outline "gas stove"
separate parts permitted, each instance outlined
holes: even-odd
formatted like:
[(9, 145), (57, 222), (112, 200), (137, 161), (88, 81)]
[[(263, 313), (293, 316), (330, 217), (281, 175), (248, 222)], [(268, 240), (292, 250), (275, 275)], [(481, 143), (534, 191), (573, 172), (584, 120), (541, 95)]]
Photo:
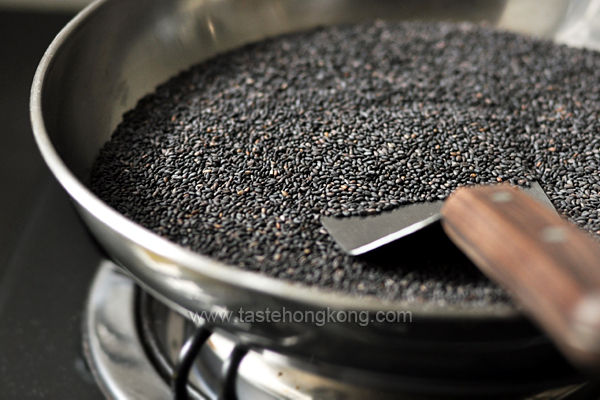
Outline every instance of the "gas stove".
[[(387, 389), (382, 385), (367, 386), (359, 380), (346, 379), (353, 374), (349, 367), (325, 368), (318, 364), (290, 358), (267, 350), (255, 349), (250, 350), (236, 345), (234, 339), (224, 332), (210, 332), (197, 327), (190, 317), (174, 311), (139, 288), (128, 275), (110, 261), (102, 261), (95, 277), (87, 303), (84, 326), (84, 346), (86, 357), (97, 381), (108, 398), (121, 399), (198, 399), (245, 399), (249, 400), (310, 399), (438, 399), (449, 398), (432, 387), (416, 391), (409, 388), (399, 392)], [(571, 399), (598, 398), (597, 386), (589, 383), (580, 383), (550, 388), (537, 393), (518, 396), (504, 396), (500, 398), (537, 399)]]
[[(196, 325), (192, 314), (173, 310), (139, 287), (127, 273), (109, 261), (78, 218), (67, 196), (43, 165), (30, 132), (27, 108), (28, 91), (35, 68), (45, 48), (71, 15), (12, 12), (0, 12), (1, 49), (5, 59), (0, 62), (0, 116), (4, 128), (0, 150), (0, 178), (4, 188), (0, 203), (0, 396), (4, 399), (44, 398), (49, 399), (79, 398), (92, 399), (184, 399), (415, 399), (448, 398), (433, 385), (426, 390), (411, 390), (408, 382), (405, 390), (392, 390), (383, 383), (389, 376), (357, 376), (356, 372), (342, 366), (326, 366), (313, 361), (290, 358), (264, 349), (239, 347), (226, 332), (208, 330)], [(556, 384), (526, 394), (501, 398), (538, 399), (600, 399), (600, 388), (592, 383)], [(428, 387), (427, 382), (419, 382), (419, 388)]]

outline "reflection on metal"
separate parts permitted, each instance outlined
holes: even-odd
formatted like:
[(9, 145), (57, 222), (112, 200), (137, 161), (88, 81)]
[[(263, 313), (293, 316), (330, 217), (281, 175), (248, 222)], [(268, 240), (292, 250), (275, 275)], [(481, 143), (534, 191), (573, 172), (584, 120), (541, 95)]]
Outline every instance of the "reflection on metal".
[(116, 267), (109, 261), (102, 263), (92, 286), (87, 305), (84, 329), (84, 348), (91, 368), (96, 379), (105, 393), (116, 400), (171, 400), (170, 390), (149, 362), (137, 337), (134, 314), (134, 285), (131, 279), (117, 272)]
[(558, 42), (577, 47), (585, 47), (600, 50), (600, 0), (581, 0), (572, 3), (566, 16), (564, 21), (555, 37)]
[[(147, 340), (147, 335), (152, 335), (164, 355), (173, 366), (183, 345), (193, 332), (195, 327), (191, 321), (153, 299), (151, 316), (138, 316), (153, 320), (141, 322), (151, 329), (139, 333), (136, 322), (137, 314), (135, 296), (135, 284), (112, 263), (103, 261), (95, 278), (88, 300), (84, 330), (86, 356), (96, 379), (108, 397), (117, 400), (172, 400), (171, 390), (150, 361), (157, 356), (146, 353), (140, 338)], [(334, 399), (357, 400), (367, 399), (380, 400), (424, 400), (427, 396), (406, 394), (361, 386), (324, 376), (317, 363), (304, 363), (267, 350), (249, 351), (238, 368), (235, 387), (239, 400), (311, 400)], [(234, 342), (226, 335), (216, 333), (211, 336), (202, 348), (189, 376), (189, 385), (194, 388), (194, 399), (215, 399), (221, 390), (223, 369), (234, 349)], [(584, 385), (554, 389), (532, 397), (515, 397), (522, 400), (569, 400), (571, 394), (577, 394)], [(335, 375), (343, 378), (348, 370), (339, 367)]]
[(344, 218), (328, 217), (321, 218), (322, 224), (339, 245), (347, 252), (352, 255), (360, 255), (402, 238), (436, 222), (440, 219), (440, 213), (443, 201), (412, 204), (400, 207), (394, 210), (372, 216)]
[(564, 18), (569, 8), (574, 2), (559, 0), (508, 0), (498, 24), (503, 29), (512, 30), (530, 34), (541, 37), (547, 37), (552, 38), (563, 23)]

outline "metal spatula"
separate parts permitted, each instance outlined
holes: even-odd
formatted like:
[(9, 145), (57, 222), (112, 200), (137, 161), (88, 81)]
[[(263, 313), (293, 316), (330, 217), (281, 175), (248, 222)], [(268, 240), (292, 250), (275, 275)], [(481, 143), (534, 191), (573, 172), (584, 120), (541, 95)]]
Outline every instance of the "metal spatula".
[[(346, 252), (352, 255), (361, 255), (406, 236), (434, 223), (440, 219), (442, 206), (445, 202), (440, 200), (435, 202), (428, 202), (406, 205), (397, 209), (372, 216), (343, 218), (329, 217), (322, 217), (321, 222), (332, 237)], [(541, 187), (537, 182), (533, 182), (530, 187), (525, 189), (534, 198), (554, 209), (553, 205)]]
[(439, 220), (446, 234), (487, 276), (509, 290), (524, 308), (545, 330), (567, 357), (575, 364), (596, 374), (600, 373), (600, 245), (573, 225), (561, 219), (538, 184), (534, 184), (528, 191), (503, 185), (460, 188), (444, 202), (409, 205), (377, 216), (322, 219), (323, 224), (337, 242), (350, 254), (359, 255), (405, 236)]

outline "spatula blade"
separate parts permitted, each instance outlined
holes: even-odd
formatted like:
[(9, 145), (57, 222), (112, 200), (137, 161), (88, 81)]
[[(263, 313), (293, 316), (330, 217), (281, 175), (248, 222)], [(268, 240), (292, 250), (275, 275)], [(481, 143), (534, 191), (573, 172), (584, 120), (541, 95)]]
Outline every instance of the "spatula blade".
[(429, 203), (418, 203), (403, 206), (394, 210), (371, 216), (361, 216), (344, 218), (326, 217), (321, 217), (321, 223), (338, 244), (350, 255), (360, 255), (380, 247), (417, 231), (439, 220), (443, 200)]
[[(360, 255), (392, 242), (417, 231), (439, 220), (443, 201), (417, 203), (403, 206), (391, 211), (371, 216), (350, 217), (346, 218), (326, 217), (321, 218), (321, 223), (338, 244), (350, 255)], [(533, 197), (554, 209), (553, 205), (541, 187), (537, 182), (532, 182), (530, 187), (525, 190)]]

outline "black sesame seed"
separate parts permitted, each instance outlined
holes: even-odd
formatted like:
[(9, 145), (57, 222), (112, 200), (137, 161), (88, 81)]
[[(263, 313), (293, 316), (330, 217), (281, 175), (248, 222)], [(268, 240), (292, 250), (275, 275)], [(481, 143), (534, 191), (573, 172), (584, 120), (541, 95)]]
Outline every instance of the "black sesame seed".
[(386, 299), (479, 305), (510, 302), (509, 297), (460, 257), (433, 258), (428, 255), (396, 258), (386, 265), (345, 255), (319, 224), (320, 215), (350, 216), (369, 215), (410, 203), (443, 199), (461, 185), (504, 182), (526, 186), (533, 180), (540, 182), (557, 208), (579, 226), (599, 236), (600, 174), (600, 52), (575, 49), (480, 25), (439, 23), (391, 23), (379, 22), (326, 28), (267, 40), (218, 56), (177, 76), (140, 101), (135, 109), (128, 112), (108, 143), (103, 147), (92, 171), (91, 187), (103, 200), (128, 217), (160, 235), (196, 251), (249, 270), (291, 281)]

